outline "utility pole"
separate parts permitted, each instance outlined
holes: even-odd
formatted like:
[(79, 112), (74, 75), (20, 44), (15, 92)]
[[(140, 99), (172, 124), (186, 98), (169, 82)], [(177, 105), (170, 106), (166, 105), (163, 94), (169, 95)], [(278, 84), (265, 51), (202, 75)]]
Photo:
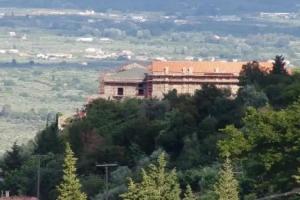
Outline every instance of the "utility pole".
[(114, 164), (112, 163), (110, 164), (104, 164), (96, 165), (96, 167), (100, 167), (105, 168), (105, 199), (108, 200), (108, 177), (109, 169), (110, 167), (114, 167), (118, 166), (118, 164)]
[(37, 176), (37, 199), (40, 200), (40, 171), (41, 159), (39, 155), (38, 156), (38, 161)]
[(40, 190), (41, 174), (41, 157), (43, 156), (47, 156), (45, 155), (34, 155), (36, 156), (38, 160), (37, 167), (37, 176), (36, 183), (37, 181), (36, 185), (37, 183), (36, 190), (36, 195), (38, 200), (40, 200)]
[(48, 128), (50, 120), (50, 113), (47, 113), (46, 126), (46, 128)]

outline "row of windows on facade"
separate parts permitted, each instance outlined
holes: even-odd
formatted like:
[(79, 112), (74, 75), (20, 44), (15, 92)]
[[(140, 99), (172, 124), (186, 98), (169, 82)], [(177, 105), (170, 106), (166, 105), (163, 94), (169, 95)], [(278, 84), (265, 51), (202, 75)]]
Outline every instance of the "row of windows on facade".
[[(124, 88), (121, 88), (121, 87), (117, 89), (117, 95), (119, 96), (123, 96), (124, 94)], [(140, 96), (144, 95), (144, 89), (138, 89), (138, 95)]]
[[(184, 74), (193, 74), (193, 68), (185, 68), (185, 67), (181, 69), (181, 72)], [(169, 67), (165, 67), (164, 69), (164, 73), (167, 74), (169, 73)], [(217, 67), (218, 68), (214, 68), (214, 73), (219, 73), (219, 68)]]

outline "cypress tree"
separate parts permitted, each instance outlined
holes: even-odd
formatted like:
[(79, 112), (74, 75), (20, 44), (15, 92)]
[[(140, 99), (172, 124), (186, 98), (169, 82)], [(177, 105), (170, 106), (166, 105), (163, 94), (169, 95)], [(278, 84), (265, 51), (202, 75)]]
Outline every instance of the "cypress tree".
[(180, 193), (181, 193), (175, 169), (170, 172), (167, 172), (166, 167), (166, 162), (165, 155), (161, 154), (159, 157), (156, 165), (150, 165), (148, 170), (142, 170), (142, 179), (141, 183), (135, 183), (131, 178), (128, 187), (128, 191), (124, 194), (120, 195), (123, 200), (180, 200)]
[(216, 184), (215, 187), (215, 192), (218, 196), (218, 200), (239, 200), (238, 182), (235, 178), (233, 172), (233, 170), (230, 159), (227, 157), (224, 164), (223, 164), (222, 168), (219, 173), (219, 179)]
[(286, 64), (284, 60), (285, 60), (283, 56), (276, 56), (273, 64), (272, 74), (285, 75), (287, 74), (287, 72), (285, 68), (285, 66)]
[(64, 172), (63, 178), (61, 183), (57, 188), (59, 194), (57, 200), (85, 200), (87, 199), (86, 194), (82, 193), (81, 190), (81, 185), (78, 178), (77, 179), (76, 170), (76, 163), (77, 159), (74, 156), (74, 154), (71, 148), (69, 143), (67, 143), (65, 153), (64, 165), (62, 166), (64, 167), (63, 174)]
[(59, 113), (57, 113), (55, 122), (52, 124), (50, 126), (47, 118), (47, 125), (45, 129), (36, 135), (35, 142), (36, 143), (35, 148), (35, 153), (40, 154), (46, 154), (50, 152), (57, 154), (63, 153), (63, 151), (64, 151), (62, 147), (63, 145), (61, 138), (59, 136), (58, 121), (61, 114)]

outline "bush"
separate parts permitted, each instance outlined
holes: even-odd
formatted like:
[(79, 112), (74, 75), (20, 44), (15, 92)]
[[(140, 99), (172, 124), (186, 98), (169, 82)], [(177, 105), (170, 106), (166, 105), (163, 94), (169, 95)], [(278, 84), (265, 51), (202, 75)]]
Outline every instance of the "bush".
[(17, 84), (12, 80), (4, 80), (3, 82), (4, 86), (14, 86)]

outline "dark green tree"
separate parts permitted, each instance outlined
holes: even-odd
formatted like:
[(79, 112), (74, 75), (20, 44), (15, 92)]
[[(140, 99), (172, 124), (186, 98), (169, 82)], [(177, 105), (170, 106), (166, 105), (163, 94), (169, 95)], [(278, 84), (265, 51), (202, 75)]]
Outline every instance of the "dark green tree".
[(21, 154), (22, 151), (20, 146), (15, 142), (11, 148), (11, 150), (7, 151), (5, 155), (4, 156), (3, 162), (1, 168), (2, 166), (2, 170), (4, 170), (4, 173), (18, 169), (21, 167), (24, 160), (23, 156)]
[(276, 56), (273, 64), (273, 68), (271, 72), (272, 74), (283, 75), (287, 75), (286, 65), (285, 58), (282, 56)]
[(40, 171), (41, 178), (40, 185), (40, 194), (42, 199), (49, 200), (55, 200), (57, 195), (56, 194), (56, 186), (59, 182), (59, 180), (62, 174), (61, 173), (62, 157), (57, 155), (51, 154), (52, 153), (39, 157), (34, 155), (27, 157), (20, 168), (7, 172), (4, 181), (4, 190), (10, 190), (11, 194), (13, 195), (32, 196), (36, 196), (37, 179), (37, 175), (38, 159), (40, 159), (41, 166)]
[(259, 62), (255, 61), (251, 62), (250, 62), (244, 65), (241, 72), (240, 73), (240, 78), (239, 76), (240, 84), (241, 86), (250, 85), (258, 86), (259, 85), (264, 84), (265, 80), (265, 78), (267, 75), (267, 73), (266, 72), (261, 70)]
[(238, 94), (237, 101), (244, 106), (248, 107), (251, 106), (257, 108), (265, 106), (268, 102), (268, 98), (266, 94), (262, 91), (257, 89), (255, 86), (251, 85), (246, 85), (238, 91)]
[(63, 151), (63, 144), (62, 140), (59, 136), (58, 122), (60, 115), (59, 113), (58, 115), (57, 113), (55, 122), (45, 128), (44, 130), (37, 134), (37, 135), (35, 139), (35, 153), (38, 154), (45, 154), (50, 153), (50, 152), (55, 154), (62, 153)]

